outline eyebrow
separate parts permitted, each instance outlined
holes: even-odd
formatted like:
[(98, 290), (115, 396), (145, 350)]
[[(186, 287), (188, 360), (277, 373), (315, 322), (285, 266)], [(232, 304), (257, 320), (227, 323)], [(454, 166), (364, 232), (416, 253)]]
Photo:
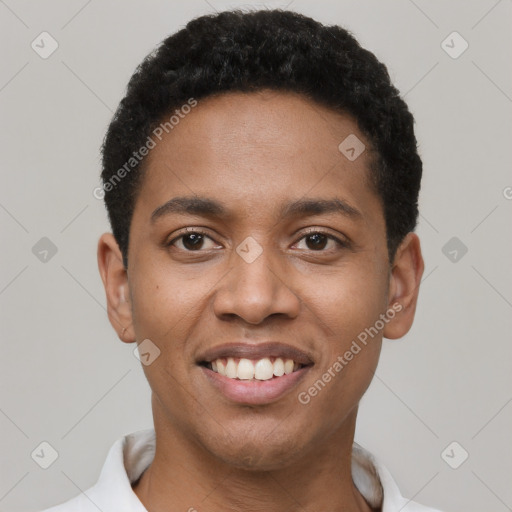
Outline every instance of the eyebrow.
[[(150, 222), (153, 223), (162, 217), (173, 213), (178, 214), (186, 214), (209, 217), (225, 218), (229, 216), (229, 212), (222, 203), (210, 198), (193, 196), (193, 197), (184, 196), (173, 198), (155, 209), (151, 215)], [(279, 215), (281, 219), (298, 216), (318, 215), (328, 213), (337, 213), (355, 220), (362, 219), (363, 215), (358, 209), (351, 205), (347, 201), (338, 198), (328, 199), (316, 199), (302, 199), (290, 202), (284, 205), (281, 209)]]

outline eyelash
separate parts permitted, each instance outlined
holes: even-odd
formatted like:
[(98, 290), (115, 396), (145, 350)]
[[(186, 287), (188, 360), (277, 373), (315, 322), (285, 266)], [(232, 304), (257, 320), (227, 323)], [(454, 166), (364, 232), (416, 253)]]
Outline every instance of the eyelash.
[[(298, 240), (299, 241), (308, 236), (315, 234), (320, 234), (333, 241), (337, 244), (339, 248), (349, 248), (349, 243), (340, 239), (329, 233), (315, 228), (311, 228), (303, 234)], [(166, 247), (170, 247), (178, 240), (189, 234), (197, 234), (205, 236), (212, 239), (210, 235), (205, 231), (198, 228), (186, 228), (185, 232), (181, 233), (170, 241), (164, 244)], [(311, 249), (310, 252), (330, 252), (328, 251), (320, 250), (316, 251)], [(191, 253), (196, 252), (200, 252), (200, 250), (196, 251), (191, 251), (185, 250)]]

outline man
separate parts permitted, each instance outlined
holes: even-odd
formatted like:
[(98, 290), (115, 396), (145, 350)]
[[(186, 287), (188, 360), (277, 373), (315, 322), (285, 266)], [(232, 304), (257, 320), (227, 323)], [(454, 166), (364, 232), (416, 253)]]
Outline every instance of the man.
[(359, 403), (377, 367), (383, 337), (392, 339), (404, 336), (412, 325), (424, 266), (416, 226), (422, 166), (413, 130), (413, 118), (381, 63), (340, 26), (327, 27), (297, 13), (275, 10), (250, 12), (232, 11), (198, 18), (167, 39), (136, 69), (103, 143), (103, 188), (113, 234), (105, 233), (98, 242), (98, 263), (107, 298), (109, 320), (123, 342), (136, 343), (152, 393), (154, 428), (126, 435), (113, 445), (96, 486), (50, 511), (204, 511), (434, 511), (402, 497), (387, 468), (353, 440)]

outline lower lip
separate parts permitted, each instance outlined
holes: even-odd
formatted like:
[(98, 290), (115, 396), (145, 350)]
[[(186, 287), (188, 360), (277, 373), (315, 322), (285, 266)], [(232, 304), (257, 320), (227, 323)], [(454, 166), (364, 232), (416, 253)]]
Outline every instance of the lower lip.
[(290, 374), (272, 378), (264, 381), (260, 380), (241, 380), (228, 378), (205, 367), (201, 366), (201, 370), (211, 384), (219, 390), (225, 397), (234, 402), (251, 405), (261, 405), (270, 403), (276, 401), (289, 392), (303, 379), (310, 367), (311, 366), (304, 367)]

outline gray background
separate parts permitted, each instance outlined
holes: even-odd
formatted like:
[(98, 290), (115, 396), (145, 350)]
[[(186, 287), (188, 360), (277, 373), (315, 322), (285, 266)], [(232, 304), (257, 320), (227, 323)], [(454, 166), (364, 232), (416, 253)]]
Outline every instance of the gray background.
[[(2, 63), (0, 71), (1, 161), (0, 221), (2, 228), (0, 279), (1, 338), (2, 342), (0, 420), (2, 434), (0, 509), (33, 511), (68, 499), (95, 483), (110, 445), (125, 433), (152, 426), (149, 389), (132, 346), (120, 342), (107, 319), (103, 289), (95, 261), (98, 236), (109, 229), (103, 204), (91, 193), (99, 183), (99, 147), (108, 122), (136, 65), (158, 42), (198, 15), (235, 6), (264, 5), (219, 1), (26, 1), (0, 0)], [(511, 172), (512, 78), (510, 73), (512, 4), (510, 0), (452, 1), (401, 0), (391, 1), (267, 1), (269, 7), (286, 7), (328, 23), (342, 24), (383, 61), (414, 114), (424, 169), (419, 228), (426, 265), (415, 325), (402, 340), (385, 340), (376, 377), (361, 404), (356, 440), (380, 458), (393, 474), (405, 496), (448, 511), (512, 511), (512, 413), (511, 342), (512, 180)], [(60, 46), (49, 58), (43, 60), (30, 46), (43, 30), (49, 32)], [(30, 455), (45, 440), (58, 452), (58, 459), (47, 469), (40, 468)], [(470, 44), (459, 58), (451, 58), (440, 44), (455, 30)], [(46, 237), (57, 247), (56, 255), (39, 253)], [(452, 52), (461, 49), (461, 40), (447, 39)], [(465, 449), (470, 457), (456, 469), (461, 460)]]

